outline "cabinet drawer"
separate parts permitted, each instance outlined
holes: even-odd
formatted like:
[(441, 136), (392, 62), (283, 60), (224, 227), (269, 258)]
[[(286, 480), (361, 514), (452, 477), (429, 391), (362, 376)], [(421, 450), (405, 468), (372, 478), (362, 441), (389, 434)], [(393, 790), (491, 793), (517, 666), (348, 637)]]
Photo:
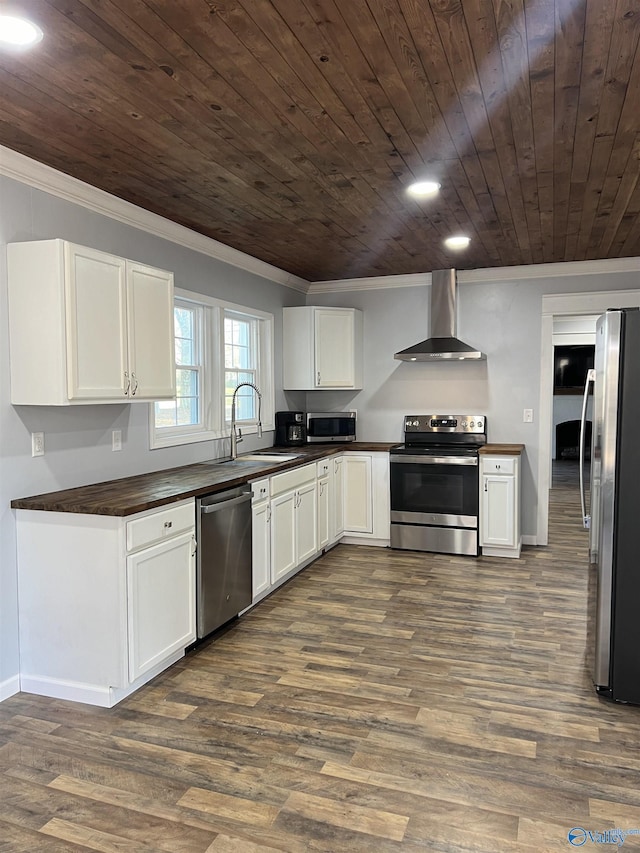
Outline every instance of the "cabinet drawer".
[(261, 480), (257, 480), (250, 483), (252, 490), (252, 503), (257, 503), (270, 497), (270, 488), (269, 479), (266, 478)]
[(312, 463), (301, 467), (289, 470), (273, 476), (270, 481), (271, 497), (289, 491), (294, 490), (308, 482), (316, 479), (316, 464)]
[(190, 500), (129, 521), (126, 525), (126, 535), (127, 551), (131, 552), (155, 542), (172, 537), (195, 527), (195, 514), (194, 501)]
[(489, 474), (508, 474), (513, 475), (515, 471), (516, 458), (512, 457), (507, 457), (493, 456), (491, 457), (486, 457), (482, 459), (482, 473)]

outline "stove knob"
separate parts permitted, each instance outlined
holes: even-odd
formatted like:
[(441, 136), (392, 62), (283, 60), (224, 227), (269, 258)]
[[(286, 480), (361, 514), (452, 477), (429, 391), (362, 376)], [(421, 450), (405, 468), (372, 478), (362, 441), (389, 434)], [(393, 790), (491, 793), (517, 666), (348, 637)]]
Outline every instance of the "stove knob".
[(482, 420), (478, 420), (477, 423), (477, 427), (481, 429), (482, 429), (483, 425), (483, 424)]
[(418, 427), (420, 425), (420, 421), (416, 419), (416, 420), (413, 421), (413, 426)]
[(412, 424), (413, 423), (409, 420), (408, 419), (405, 423), (405, 428), (407, 428), (411, 426)]
[(468, 424), (467, 421), (463, 421), (462, 423), (462, 427), (465, 428), (469, 425)]
[(470, 421), (469, 423), (469, 427), (472, 428), (476, 425), (475, 424), (474, 421)]

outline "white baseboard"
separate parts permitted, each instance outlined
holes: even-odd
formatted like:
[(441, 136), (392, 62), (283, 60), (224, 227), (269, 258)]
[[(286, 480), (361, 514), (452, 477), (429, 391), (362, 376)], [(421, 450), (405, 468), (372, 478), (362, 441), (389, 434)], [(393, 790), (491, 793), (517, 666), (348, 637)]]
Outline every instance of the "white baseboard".
[(102, 707), (110, 707), (114, 704), (111, 698), (111, 688), (95, 685), (72, 682), (40, 676), (22, 675), (20, 680), (22, 692), (94, 705)]
[(153, 667), (129, 685), (121, 688), (108, 687), (41, 676), (20, 675), (20, 688), (23, 692), (71, 701), (80, 702), (100, 707), (111, 708), (184, 656), (184, 650), (179, 650)]
[(0, 683), (0, 702), (20, 692), (20, 677), (17, 673), (16, 675)]
[(370, 534), (364, 534), (360, 536), (352, 534), (341, 537), (340, 544), (355, 545), (363, 545), (388, 548), (390, 545), (390, 539), (373, 538)]

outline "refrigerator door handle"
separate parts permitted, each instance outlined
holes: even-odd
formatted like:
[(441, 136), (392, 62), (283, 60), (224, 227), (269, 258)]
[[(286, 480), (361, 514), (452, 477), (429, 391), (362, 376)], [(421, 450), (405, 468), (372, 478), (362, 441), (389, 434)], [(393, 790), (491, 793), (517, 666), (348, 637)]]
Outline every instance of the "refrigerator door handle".
[(585, 448), (585, 440), (588, 400), (590, 388), (591, 384), (595, 382), (595, 369), (589, 369), (587, 373), (585, 384), (581, 416), (579, 450), (579, 475), (581, 506), (583, 525), (584, 529), (589, 529), (591, 524), (591, 515), (586, 512), (586, 500), (584, 478)]

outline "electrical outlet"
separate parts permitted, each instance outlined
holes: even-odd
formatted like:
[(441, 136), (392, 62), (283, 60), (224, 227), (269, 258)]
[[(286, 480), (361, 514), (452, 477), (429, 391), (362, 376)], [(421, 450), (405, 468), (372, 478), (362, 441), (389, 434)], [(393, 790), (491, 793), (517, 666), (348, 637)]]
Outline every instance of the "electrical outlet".
[(112, 431), (112, 451), (122, 451), (122, 431), (118, 429)]
[(31, 434), (32, 444), (32, 457), (43, 456), (45, 452), (44, 443), (44, 432), (35, 432)]
[(533, 409), (524, 409), (523, 412), (523, 422), (526, 423), (533, 423)]

